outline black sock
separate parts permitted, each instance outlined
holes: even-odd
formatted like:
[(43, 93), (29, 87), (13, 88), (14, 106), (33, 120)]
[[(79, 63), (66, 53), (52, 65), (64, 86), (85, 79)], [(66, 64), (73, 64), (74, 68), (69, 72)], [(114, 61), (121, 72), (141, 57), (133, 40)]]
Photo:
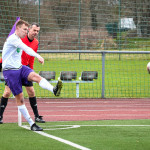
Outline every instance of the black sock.
[(36, 97), (29, 97), (30, 104), (32, 108), (33, 112), (35, 116), (35, 117), (39, 117), (37, 106), (37, 104)]
[(3, 114), (6, 107), (7, 106), (8, 98), (6, 98), (2, 96), (0, 106), (0, 117), (3, 118)]

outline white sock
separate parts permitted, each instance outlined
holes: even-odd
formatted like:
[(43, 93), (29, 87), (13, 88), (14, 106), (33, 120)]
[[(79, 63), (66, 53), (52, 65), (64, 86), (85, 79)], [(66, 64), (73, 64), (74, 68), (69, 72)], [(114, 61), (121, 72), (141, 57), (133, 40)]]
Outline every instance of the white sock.
[(18, 106), (19, 111), (21, 112), (24, 117), (30, 125), (31, 127), (34, 123), (28, 112), (28, 111), (25, 105), (20, 105), (22, 106)]
[(52, 92), (53, 94), (53, 88), (54, 88), (45, 78), (41, 78), (43, 79), (39, 82), (39, 86), (43, 88), (44, 89), (46, 89)]

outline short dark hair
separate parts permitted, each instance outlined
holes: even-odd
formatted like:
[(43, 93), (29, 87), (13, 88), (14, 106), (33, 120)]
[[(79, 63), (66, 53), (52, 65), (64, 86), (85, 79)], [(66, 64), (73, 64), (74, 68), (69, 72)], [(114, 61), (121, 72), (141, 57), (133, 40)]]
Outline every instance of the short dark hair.
[(20, 26), (19, 27), (23, 25), (24, 24), (29, 27), (29, 23), (28, 22), (21, 19), (18, 21), (17, 20), (16, 27)]
[(31, 23), (29, 27), (32, 28), (33, 25), (37, 26), (35, 27), (40, 27), (38, 23), (34, 22), (32, 24)]

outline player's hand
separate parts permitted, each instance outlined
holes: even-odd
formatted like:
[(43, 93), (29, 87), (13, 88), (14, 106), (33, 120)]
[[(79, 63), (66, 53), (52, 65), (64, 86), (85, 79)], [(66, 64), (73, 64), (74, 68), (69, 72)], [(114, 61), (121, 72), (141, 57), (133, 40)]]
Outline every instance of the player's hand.
[(39, 55), (38, 60), (41, 64), (44, 64), (44, 58)]

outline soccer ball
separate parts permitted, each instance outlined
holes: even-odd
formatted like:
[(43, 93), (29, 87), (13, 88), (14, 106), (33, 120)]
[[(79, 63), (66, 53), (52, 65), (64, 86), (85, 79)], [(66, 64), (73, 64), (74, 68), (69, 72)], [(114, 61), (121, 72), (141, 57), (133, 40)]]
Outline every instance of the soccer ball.
[(147, 65), (147, 70), (150, 75), (150, 61)]

